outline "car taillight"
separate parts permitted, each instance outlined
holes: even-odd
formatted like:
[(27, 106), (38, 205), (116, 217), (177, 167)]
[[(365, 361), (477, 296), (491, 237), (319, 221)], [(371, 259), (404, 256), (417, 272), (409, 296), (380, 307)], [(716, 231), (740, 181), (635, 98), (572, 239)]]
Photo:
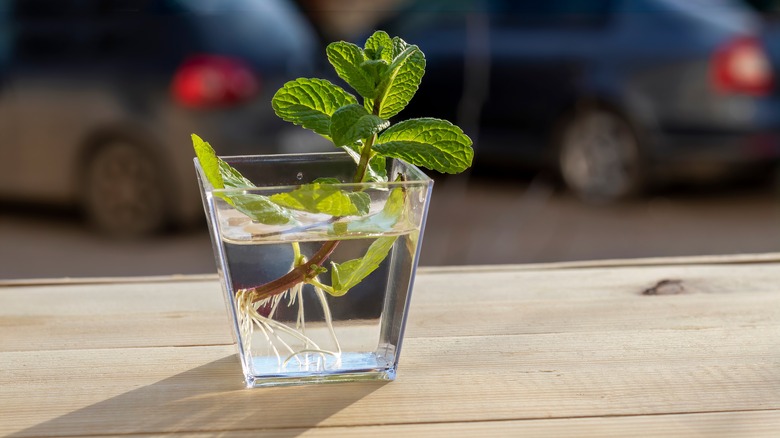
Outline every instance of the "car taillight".
[(194, 108), (206, 108), (230, 106), (246, 101), (258, 93), (260, 84), (258, 79), (244, 62), (230, 57), (211, 55), (199, 55), (186, 60), (175, 73), (172, 84), (172, 93), (176, 101), (184, 106)]
[(773, 89), (774, 79), (771, 64), (761, 43), (755, 37), (739, 37), (729, 41), (716, 51), (713, 59), (711, 79), (716, 90), (725, 93), (733, 93), (757, 96), (767, 95)]

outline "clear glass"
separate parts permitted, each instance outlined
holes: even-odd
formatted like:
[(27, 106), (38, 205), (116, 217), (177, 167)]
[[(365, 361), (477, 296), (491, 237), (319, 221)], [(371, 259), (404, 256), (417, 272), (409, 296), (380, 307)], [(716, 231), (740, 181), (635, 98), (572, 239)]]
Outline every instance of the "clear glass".
[[(370, 201), (367, 213), (362, 215), (332, 216), (292, 210), (296, 219), (288, 225), (267, 225), (254, 221), (224, 200), (228, 195), (243, 194), (270, 196), (292, 192), (320, 178), (336, 178), (340, 181), (351, 181), (356, 167), (354, 161), (345, 153), (221, 157), (258, 186), (252, 189), (214, 189), (206, 179), (196, 158), (195, 163), (219, 271), (247, 386), (256, 387), (322, 382), (364, 380), (394, 380), (433, 181), (414, 166), (399, 160), (388, 160), (387, 170), (390, 182), (342, 183), (328, 186), (350, 196), (354, 194)], [(376, 260), (377, 267), (341, 296), (331, 294), (333, 263), (343, 264), (366, 257), (372, 244), (384, 247), (387, 255)], [(321, 260), (321, 267), (316, 272), (310, 263)]]

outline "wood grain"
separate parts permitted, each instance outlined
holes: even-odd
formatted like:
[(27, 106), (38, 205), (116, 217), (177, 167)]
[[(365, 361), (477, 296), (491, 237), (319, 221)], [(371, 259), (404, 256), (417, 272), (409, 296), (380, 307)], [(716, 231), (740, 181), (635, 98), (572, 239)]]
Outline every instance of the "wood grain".
[[(397, 382), (364, 383), (244, 390), (218, 283), (210, 278), (174, 281), (8, 286), (0, 291), (0, 436), (73, 436), (89, 434), (221, 434), (229, 432), (254, 436), (259, 430), (282, 436), (516, 435), (522, 433), (551, 435), (626, 436), (630, 430), (645, 436), (776, 436), (780, 417), (780, 263), (741, 263), (737, 264), (669, 265), (543, 269), (508, 269), (423, 272), (418, 278)], [(682, 290), (670, 295), (645, 295), (641, 292), (665, 279), (679, 280)]]

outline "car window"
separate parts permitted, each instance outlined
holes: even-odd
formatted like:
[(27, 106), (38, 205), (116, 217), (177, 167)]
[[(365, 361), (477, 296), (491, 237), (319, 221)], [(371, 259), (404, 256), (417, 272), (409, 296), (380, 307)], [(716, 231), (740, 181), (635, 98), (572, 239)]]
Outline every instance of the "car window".
[(601, 26), (607, 22), (613, 7), (613, 0), (469, 0), (445, 1), (441, 0), (417, 0), (409, 3), (400, 11), (392, 22), (391, 28), (400, 30), (413, 29), (421, 29), (434, 24), (438, 27), (463, 23), (465, 17), (471, 14), (488, 14), (494, 24), (501, 25), (530, 27), (537, 26), (553, 27), (560, 26)]
[(491, 13), (500, 20), (525, 25), (566, 26), (598, 26), (606, 23), (613, 8), (613, 0), (549, 0), (545, 1), (525, 0), (492, 0), (491, 5)]
[(0, 2), (0, 78), (2, 78), (5, 68), (10, 59), (11, 43), (11, 23), (9, 11), (9, 4), (6, 2)]
[(83, 56), (83, 45), (78, 42), (83, 41), (89, 31), (87, 26), (82, 23), (73, 23), (83, 17), (85, 3), (72, 0), (12, 0), (10, 4), (10, 16), (13, 23), (13, 51), (16, 58), (23, 59), (71, 58)]
[(9, 15), (12, 22), (10, 38), (14, 60), (19, 62), (18, 66), (40, 66), (55, 65), (59, 68), (79, 65), (95, 67), (97, 63), (115, 61), (146, 69), (145, 64), (136, 62), (140, 59), (148, 61), (158, 58), (163, 62), (177, 63), (181, 53), (186, 52), (199, 42), (199, 37), (188, 21), (189, 11), (174, 7), (172, 0), (9, 0)]
[(780, 19), (780, 0), (745, 0), (745, 4), (746, 4), (754, 10), (766, 18), (775, 20)]
[(377, 28), (390, 29), (395, 33), (402, 36), (406, 36), (420, 32), (432, 27), (441, 28), (459, 27), (465, 25), (465, 17), (470, 14), (485, 13), (485, 2), (478, 0), (414, 0), (405, 2), (398, 10), (385, 20), (378, 24)]

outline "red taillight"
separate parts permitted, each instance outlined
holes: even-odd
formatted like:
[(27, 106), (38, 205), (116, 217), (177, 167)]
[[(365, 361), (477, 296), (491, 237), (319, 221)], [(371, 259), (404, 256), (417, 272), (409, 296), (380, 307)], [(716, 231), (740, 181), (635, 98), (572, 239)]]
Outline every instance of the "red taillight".
[(755, 37), (740, 37), (729, 41), (717, 50), (714, 55), (712, 69), (712, 81), (715, 88), (718, 92), (744, 94), (756, 96), (767, 95), (773, 89), (774, 79), (771, 64), (762, 44)]
[(175, 74), (172, 85), (172, 93), (177, 102), (187, 107), (200, 108), (220, 107), (229, 106), (245, 101), (256, 95), (259, 90), (259, 82), (249, 67), (242, 61), (229, 57), (210, 55), (199, 55), (186, 60)]

